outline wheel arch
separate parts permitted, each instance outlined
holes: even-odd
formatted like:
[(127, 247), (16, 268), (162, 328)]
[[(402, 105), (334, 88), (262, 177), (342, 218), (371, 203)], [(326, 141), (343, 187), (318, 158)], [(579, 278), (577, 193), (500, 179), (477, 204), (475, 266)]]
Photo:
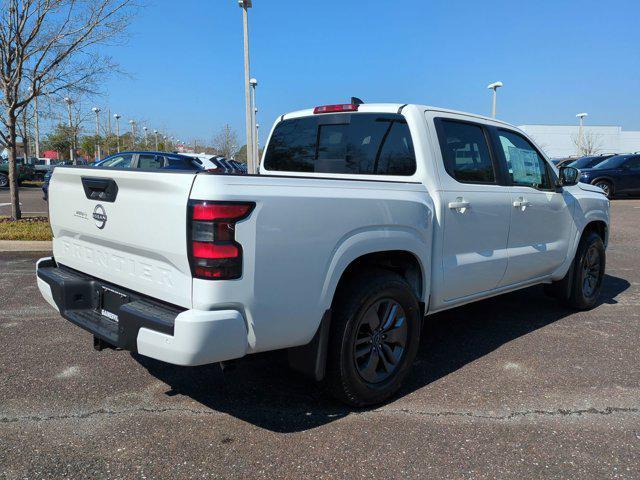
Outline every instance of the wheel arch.
[(598, 234), (602, 240), (606, 248), (608, 241), (608, 234), (609, 236), (608, 224), (603, 220), (591, 220), (586, 224), (581, 233), (580, 238), (581, 240), (587, 233), (594, 232)]
[(615, 193), (616, 189), (616, 183), (612, 177), (608, 176), (600, 176), (590, 181), (591, 186), (592, 185), (596, 185), (596, 183), (600, 181), (604, 181), (608, 182), (611, 186), (612, 190), (611, 194)]
[(335, 300), (335, 293), (339, 291), (343, 286), (350, 279), (359, 274), (370, 269), (375, 268), (386, 270), (396, 273), (403, 277), (411, 287), (416, 297), (420, 302), (424, 295), (424, 285), (425, 281), (421, 264), (419, 259), (414, 253), (404, 250), (392, 250), (365, 254), (353, 260), (344, 270), (337, 284), (333, 297)]
[(331, 307), (339, 285), (347, 276), (352, 275), (362, 268), (378, 267), (394, 271), (404, 277), (412, 287), (419, 302), (427, 302), (430, 285), (432, 231), (430, 227), (426, 235), (419, 234), (417, 230), (406, 228), (400, 229), (387, 229), (383, 231), (373, 230), (357, 233), (341, 243), (335, 252), (328, 268), (322, 293), (321, 302), (323, 310)]

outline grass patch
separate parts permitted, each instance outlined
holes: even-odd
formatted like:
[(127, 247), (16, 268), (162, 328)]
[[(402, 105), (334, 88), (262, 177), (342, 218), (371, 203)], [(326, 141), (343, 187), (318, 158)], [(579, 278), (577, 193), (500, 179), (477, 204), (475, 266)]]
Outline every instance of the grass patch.
[(51, 240), (51, 231), (47, 217), (27, 217), (17, 221), (13, 221), (6, 217), (0, 217), (0, 240)]

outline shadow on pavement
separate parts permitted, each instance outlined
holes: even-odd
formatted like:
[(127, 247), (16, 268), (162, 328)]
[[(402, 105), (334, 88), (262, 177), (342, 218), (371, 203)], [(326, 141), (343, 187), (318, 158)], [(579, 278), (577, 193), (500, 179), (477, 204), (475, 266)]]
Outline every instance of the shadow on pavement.
[[(218, 364), (190, 368), (173, 366), (134, 354), (134, 358), (154, 376), (171, 387), (167, 395), (185, 395), (214, 410), (226, 413), (256, 426), (277, 432), (295, 432), (310, 429), (346, 416), (355, 410), (338, 403), (324, 393), (321, 386), (289, 370), (284, 351), (251, 355), (237, 362), (233, 369), (223, 371)], [(414, 369), (407, 378), (399, 396), (415, 391), (455, 371), (511, 341), (570, 315), (573, 311), (561, 306), (543, 293), (540, 285), (429, 316)], [(600, 303), (615, 304), (617, 295), (629, 288), (629, 281), (606, 274)]]

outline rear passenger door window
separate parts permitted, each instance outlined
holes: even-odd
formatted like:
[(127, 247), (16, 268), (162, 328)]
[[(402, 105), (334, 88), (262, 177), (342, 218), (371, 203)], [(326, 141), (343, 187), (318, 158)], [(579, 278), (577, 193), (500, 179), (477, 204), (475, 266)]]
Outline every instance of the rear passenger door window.
[(144, 154), (140, 154), (138, 157), (138, 161), (137, 168), (142, 169), (158, 169), (163, 167), (163, 157), (154, 155)]
[(444, 119), (440, 119), (437, 123), (441, 150), (446, 170), (457, 182), (467, 183), (496, 184), (496, 173), (489, 146), (485, 129), (479, 125), (470, 123)]
[(118, 155), (107, 160), (99, 165), (103, 167), (116, 168), (130, 168), (131, 166), (133, 156), (130, 154), (125, 154), (123, 155)]
[(624, 168), (631, 170), (640, 170), (640, 157), (633, 157), (635, 158), (631, 158), (624, 163)]
[(525, 186), (537, 189), (546, 190), (553, 188), (546, 162), (530, 142), (520, 135), (514, 132), (498, 129), (498, 136), (499, 142), (504, 155), (509, 175), (514, 186)]

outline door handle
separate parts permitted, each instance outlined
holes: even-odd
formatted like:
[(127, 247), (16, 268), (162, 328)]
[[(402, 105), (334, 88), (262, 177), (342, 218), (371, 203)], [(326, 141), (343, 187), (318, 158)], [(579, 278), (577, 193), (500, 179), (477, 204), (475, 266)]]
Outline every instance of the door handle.
[(525, 198), (521, 197), (519, 198), (512, 203), (515, 208), (519, 208), (523, 211), (525, 211), (527, 207), (528, 207), (532, 206), (531, 202), (527, 201)]
[(93, 200), (105, 202), (115, 202), (118, 192), (118, 187), (116, 182), (110, 178), (86, 177), (81, 177), (81, 181), (87, 198)]
[(448, 208), (454, 210), (455, 210), (460, 213), (464, 213), (470, 208), (471, 204), (467, 201), (460, 197), (459, 197), (455, 200), (457, 201), (449, 202), (448, 204)]

